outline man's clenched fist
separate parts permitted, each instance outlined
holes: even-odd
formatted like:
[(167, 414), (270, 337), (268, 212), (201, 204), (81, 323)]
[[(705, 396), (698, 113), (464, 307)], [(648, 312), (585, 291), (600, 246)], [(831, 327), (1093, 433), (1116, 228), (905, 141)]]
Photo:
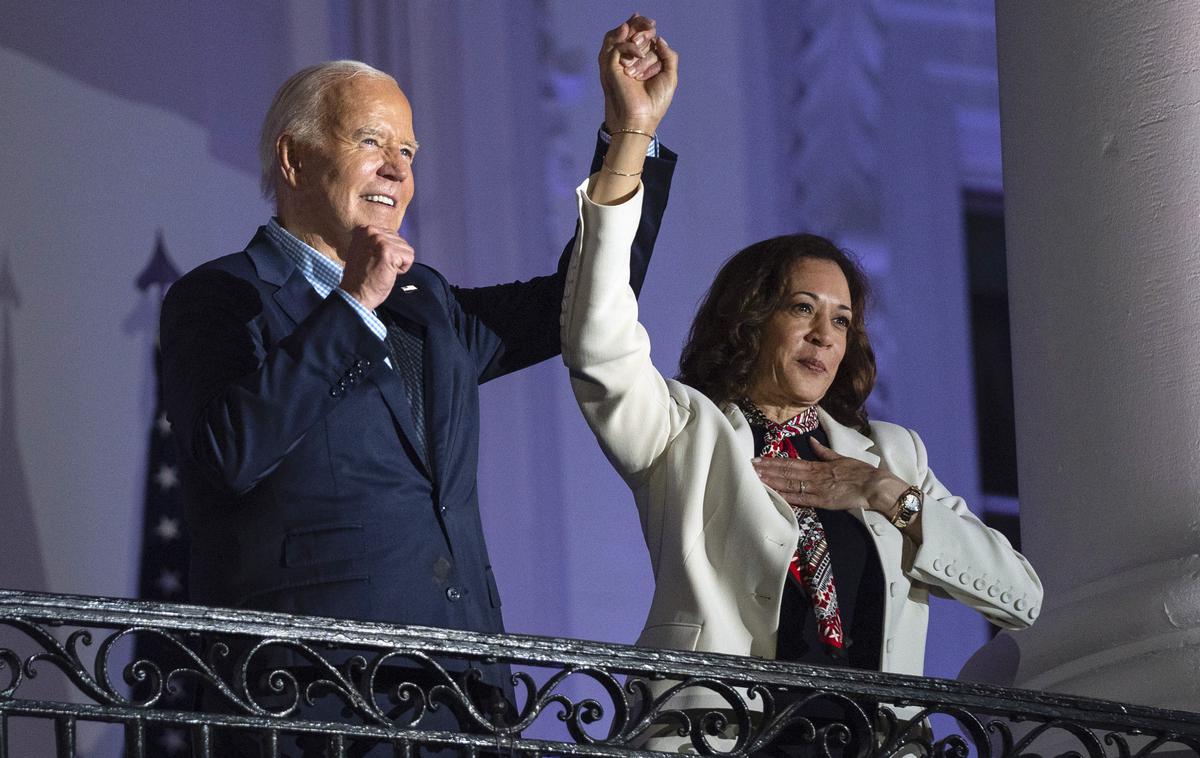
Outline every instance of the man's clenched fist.
[(348, 251), (344, 255), (346, 263), (341, 282), (339, 286), (366, 307), (374, 310), (388, 297), (395, 283), (396, 276), (405, 272), (413, 265), (414, 251), (410, 244), (396, 233), (385, 228), (373, 226), (359, 226), (354, 229)]

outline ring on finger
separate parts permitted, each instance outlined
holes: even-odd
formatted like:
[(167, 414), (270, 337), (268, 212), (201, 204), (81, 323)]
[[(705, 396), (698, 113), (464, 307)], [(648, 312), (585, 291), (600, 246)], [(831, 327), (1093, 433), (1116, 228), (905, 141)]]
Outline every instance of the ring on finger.
[(802, 479), (799, 486), (799, 494), (804, 495), (806, 491), (806, 482)]

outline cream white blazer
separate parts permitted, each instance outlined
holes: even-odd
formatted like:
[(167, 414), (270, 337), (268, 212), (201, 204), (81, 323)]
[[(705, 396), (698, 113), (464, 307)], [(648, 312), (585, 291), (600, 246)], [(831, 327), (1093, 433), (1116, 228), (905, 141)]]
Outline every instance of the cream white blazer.
[[(586, 182), (577, 191), (581, 227), (568, 273), (561, 321), (562, 353), (577, 401), (609, 460), (633, 491), (656, 582), (652, 605), (637, 645), (773, 658), (787, 567), (798, 540), (798, 523), (788, 503), (759, 480), (750, 462), (754, 454), (751, 428), (738, 407), (719, 408), (697, 390), (660, 375), (651, 362), (648, 335), (639, 322), (636, 298), (628, 285), (629, 249), (638, 223), (642, 193), (618, 206), (596, 206), (585, 195)], [(921, 546), (916, 546), (878, 512), (850, 510), (866, 526), (882, 563), (885, 605), (881, 661), (883, 672), (922, 674), (930, 592), (948, 596), (975, 608), (996, 625), (1013, 629), (1028, 626), (1038, 617), (1043, 588), (1033, 569), (1001, 534), (987, 527), (938, 481), (928, 466), (925, 448), (915, 432), (893, 424), (872, 421), (870, 437), (842, 425), (821, 410), (820, 422), (834, 451), (885, 469), (925, 492)]]

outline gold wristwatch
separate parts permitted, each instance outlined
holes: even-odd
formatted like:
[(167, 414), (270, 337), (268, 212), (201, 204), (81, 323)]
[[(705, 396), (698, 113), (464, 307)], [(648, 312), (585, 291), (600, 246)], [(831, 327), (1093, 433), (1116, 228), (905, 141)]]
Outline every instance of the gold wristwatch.
[(891, 519), (891, 523), (899, 529), (904, 529), (915, 519), (920, 512), (923, 504), (923, 491), (917, 487), (911, 485), (897, 498), (897, 512)]

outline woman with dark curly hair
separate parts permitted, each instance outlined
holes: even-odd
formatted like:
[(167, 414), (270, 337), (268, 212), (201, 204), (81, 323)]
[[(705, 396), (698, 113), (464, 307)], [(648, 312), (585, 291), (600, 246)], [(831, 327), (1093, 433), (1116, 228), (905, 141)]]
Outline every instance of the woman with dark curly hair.
[[(656, 580), (652, 606), (638, 645), (717, 652), (920, 675), (923, 667), (930, 592), (968, 603), (996, 625), (1017, 629), (1033, 623), (1041, 606), (1042, 587), (1033, 569), (1000, 533), (988, 528), (937, 480), (928, 465), (924, 446), (915, 432), (889, 423), (868, 420), (863, 406), (874, 384), (875, 364), (865, 324), (869, 285), (855, 262), (826, 238), (792, 234), (759, 242), (734, 255), (722, 268), (695, 317), (676, 381), (659, 375), (650, 359), (650, 345), (628, 283), (630, 246), (639, 221), (644, 145), (631, 136), (610, 148), (604, 167), (577, 190), (581, 229), (568, 271), (561, 327), (563, 355), (578, 402), (607, 456), (634, 492)], [(642, 87), (618, 76), (612, 59), (609, 86)], [(665, 109), (660, 102), (656, 117), (638, 128), (649, 138)]]
[(788, 284), (794, 267), (804, 261), (825, 261), (837, 265), (846, 281), (850, 301), (859, 305), (843, 315), (849, 315), (845, 353), (819, 405), (839, 422), (865, 433), (870, 433), (864, 406), (875, 382), (875, 359), (865, 330), (864, 309), (870, 297), (868, 281), (856, 263), (828, 240), (815, 235), (797, 233), (761, 241), (738, 253), (723, 266), (698, 311), (682, 353), (679, 380), (718, 402), (736, 401), (749, 393), (764, 327), (780, 311), (788, 307)]

